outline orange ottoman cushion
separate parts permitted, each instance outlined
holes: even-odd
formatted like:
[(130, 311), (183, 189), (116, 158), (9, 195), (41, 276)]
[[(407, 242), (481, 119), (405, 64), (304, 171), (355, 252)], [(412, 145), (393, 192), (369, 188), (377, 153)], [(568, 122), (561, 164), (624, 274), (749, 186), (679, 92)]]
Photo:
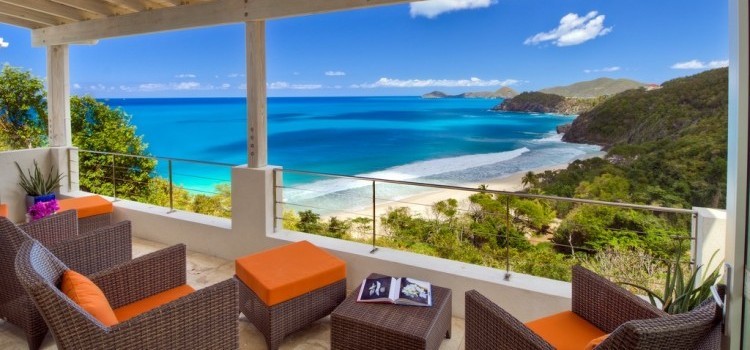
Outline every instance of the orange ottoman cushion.
[(571, 311), (567, 311), (556, 314), (532, 321), (526, 324), (532, 331), (548, 342), (558, 350), (581, 350), (585, 348), (590, 341), (606, 334), (606, 333)]
[(8, 208), (7, 204), (0, 204), (0, 216), (7, 217), (8, 217)]
[(125, 305), (114, 310), (114, 313), (119, 322), (124, 322), (134, 317), (175, 300), (188, 295), (194, 292), (193, 288), (187, 285), (183, 285), (178, 287), (161, 292), (141, 300)]
[(236, 260), (236, 276), (269, 306), (280, 303), (346, 278), (346, 269), (345, 262), (306, 241), (301, 241), (244, 257)]
[(112, 213), (113, 211), (113, 204), (101, 196), (96, 196), (91, 196), (63, 199), (58, 201), (60, 209), (59, 211), (71, 210), (76, 209), (78, 218), (83, 218), (98, 215)]

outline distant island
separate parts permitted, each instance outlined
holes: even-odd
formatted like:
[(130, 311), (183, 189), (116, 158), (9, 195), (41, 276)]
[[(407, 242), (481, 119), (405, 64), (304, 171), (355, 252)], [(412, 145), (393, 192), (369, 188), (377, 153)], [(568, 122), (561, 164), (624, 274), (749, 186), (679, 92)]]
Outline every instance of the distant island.
[(641, 83), (633, 80), (623, 79), (600, 78), (593, 80), (580, 82), (565, 86), (561, 86), (542, 89), (540, 91), (524, 92), (517, 96), (506, 100), (491, 109), (501, 111), (547, 113), (553, 113), (571, 115), (578, 115), (594, 108), (609, 97), (625, 91), (634, 89), (645, 90), (652, 90), (658, 88), (658, 85)]
[(514, 89), (507, 87), (503, 87), (495, 91), (491, 91), (469, 92), (463, 93), (456, 95), (450, 95), (440, 91), (434, 91), (423, 95), (420, 97), (427, 99), (454, 98), (473, 98), (496, 99), (502, 98), (505, 99), (511, 98), (517, 96), (518, 94)]

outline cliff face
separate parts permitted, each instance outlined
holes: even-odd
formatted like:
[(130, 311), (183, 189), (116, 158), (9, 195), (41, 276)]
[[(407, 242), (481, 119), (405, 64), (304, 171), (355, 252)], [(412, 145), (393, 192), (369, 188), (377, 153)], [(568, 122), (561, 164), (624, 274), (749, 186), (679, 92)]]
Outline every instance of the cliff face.
[(500, 104), (492, 108), (492, 110), (503, 111), (525, 112), (548, 113), (575, 115), (589, 110), (601, 102), (602, 98), (587, 99), (571, 98), (566, 98), (562, 96), (537, 92), (525, 92), (513, 98), (507, 99)]

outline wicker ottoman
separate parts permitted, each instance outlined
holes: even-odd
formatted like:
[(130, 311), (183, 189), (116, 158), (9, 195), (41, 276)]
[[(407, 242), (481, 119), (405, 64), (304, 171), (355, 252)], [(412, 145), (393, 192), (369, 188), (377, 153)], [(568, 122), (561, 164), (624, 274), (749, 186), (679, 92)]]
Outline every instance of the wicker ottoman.
[(106, 199), (97, 195), (64, 199), (59, 200), (60, 211), (71, 210), (76, 210), (78, 217), (78, 229), (79, 233), (86, 233), (111, 224), (111, 218), (113, 210), (113, 204)]
[(302, 241), (241, 258), (236, 260), (236, 277), (239, 282), (239, 302), (240, 310), (256, 327), (264, 336), (269, 349), (273, 350), (278, 349), (284, 337), (330, 314), (346, 297), (346, 269), (345, 262), (306, 241)]

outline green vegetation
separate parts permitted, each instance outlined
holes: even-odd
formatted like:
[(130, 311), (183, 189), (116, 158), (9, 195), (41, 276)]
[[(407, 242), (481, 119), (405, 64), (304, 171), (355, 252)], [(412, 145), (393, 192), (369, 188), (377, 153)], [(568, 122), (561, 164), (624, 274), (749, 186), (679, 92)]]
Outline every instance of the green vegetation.
[(50, 165), (50, 169), (46, 177), (40, 170), (36, 160), (34, 160), (34, 170), (33, 174), (29, 168), (25, 174), (18, 163), (14, 162), (18, 171), (20, 179), (19, 185), (24, 189), (28, 196), (40, 196), (52, 194), (57, 190), (60, 184), (60, 181), (64, 175), (63, 174), (54, 172), (54, 167)]
[(559, 95), (565, 97), (569, 97), (588, 98), (614, 95), (630, 89), (637, 89), (646, 85), (633, 80), (623, 79), (599, 78), (594, 80), (579, 82), (565, 86), (560, 86), (542, 89), (540, 92)]
[[(134, 155), (128, 157), (107, 155), (84, 152), (79, 153), (79, 176), (81, 189), (85, 191), (169, 207), (169, 185), (167, 180), (154, 175), (157, 162), (148, 156), (147, 147), (130, 122), (130, 117), (120, 109), (113, 109), (89, 96), (71, 96), (71, 124), (73, 145), (81, 149)], [(47, 146), (47, 116), (44, 86), (42, 80), (24, 71), (6, 65), (0, 73), (0, 150)], [(228, 184), (217, 185), (216, 195), (192, 194), (179, 186), (173, 189), (175, 208), (217, 216), (229, 217), (231, 213), (230, 188)]]

